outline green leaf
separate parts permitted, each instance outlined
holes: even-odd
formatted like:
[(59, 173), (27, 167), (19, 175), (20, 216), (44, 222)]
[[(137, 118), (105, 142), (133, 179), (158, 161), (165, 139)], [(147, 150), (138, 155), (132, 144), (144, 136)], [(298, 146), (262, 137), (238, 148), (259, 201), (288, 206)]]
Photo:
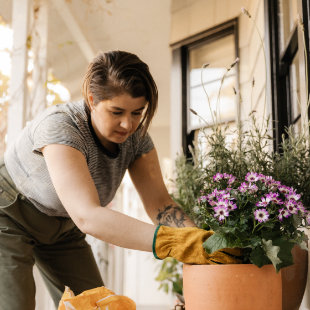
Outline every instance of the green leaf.
[(254, 235), (252, 236), (251, 237), (250, 242), (250, 246), (253, 248), (255, 248), (260, 245), (261, 239), (260, 237)]
[(267, 240), (263, 239), (262, 240), (262, 246), (267, 256), (270, 260), (275, 268), (276, 269), (277, 269), (277, 265), (281, 263), (282, 262), (278, 256), (280, 249), (280, 247), (278, 246), (273, 245), (272, 240), (265, 241)]
[(278, 266), (277, 264), (277, 271), (284, 267), (285, 267), (289, 266), (293, 264), (293, 257), (291, 253), (293, 246), (294, 248), (295, 243), (288, 240), (286, 240), (282, 238), (280, 240), (280, 238), (273, 241), (273, 244), (280, 247), (280, 251), (278, 255), (281, 260), (281, 262)]
[(169, 291), (169, 287), (167, 283), (164, 283), (163, 286), (163, 290), (166, 291), (164, 292), (168, 294)]
[(177, 280), (179, 281), (173, 282), (173, 286), (172, 291), (175, 293), (181, 294), (182, 296), (183, 292), (183, 284), (182, 279)]
[(293, 215), (293, 224), (296, 229), (302, 225), (302, 219), (297, 215)]
[(227, 240), (226, 236), (225, 236), (218, 234), (215, 233), (210, 237), (203, 243), (203, 246), (208, 254), (210, 254), (218, 250), (231, 247)]
[(252, 250), (250, 257), (250, 260), (251, 262), (259, 267), (261, 267), (265, 265), (270, 264), (270, 260), (269, 259), (266, 255), (264, 250), (259, 246)]

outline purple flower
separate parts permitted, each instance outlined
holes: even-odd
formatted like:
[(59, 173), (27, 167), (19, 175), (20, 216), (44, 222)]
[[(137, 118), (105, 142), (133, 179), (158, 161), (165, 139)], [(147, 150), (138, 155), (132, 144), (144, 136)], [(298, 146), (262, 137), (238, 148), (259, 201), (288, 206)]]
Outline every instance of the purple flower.
[(279, 198), (279, 193), (269, 192), (271, 193), (266, 194), (265, 197), (271, 199), (269, 200), (274, 202), (277, 198), (278, 196)]
[(298, 202), (297, 205), (297, 209), (303, 214), (307, 213), (306, 212), (306, 208), (303, 206), (302, 202)]
[(275, 203), (279, 205), (281, 205), (285, 203), (279, 198), (275, 198), (274, 200), (274, 204)]
[(212, 207), (217, 205), (217, 202), (214, 200), (208, 200), (208, 202)]
[(260, 201), (256, 203), (256, 206), (261, 207), (267, 207), (269, 203), (271, 200), (271, 199), (267, 197), (265, 198), (261, 198), (261, 199)]
[(218, 198), (225, 199), (230, 199), (230, 193), (229, 192), (225, 192), (220, 194), (219, 194)]
[(227, 208), (230, 212), (231, 211), (237, 209), (237, 205), (231, 201), (228, 201)]
[(279, 210), (279, 214), (278, 217), (281, 222), (283, 220), (283, 216), (285, 218), (289, 218), (287, 217), (291, 216), (290, 212), (286, 209), (283, 208)]
[(214, 192), (215, 196), (220, 197), (226, 193), (226, 191), (225, 190), (221, 190), (215, 189)]
[(206, 202), (207, 200), (207, 196), (201, 196), (198, 198), (198, 202)]
[(273, 181), (274, 181), (272, 177), (270, 176), (260, 175), (260, 179), (263, 183), (267, 184)]
[(273, 176), (265, 176), (265, 181), (268, 182), (272, 182), (275, 180), (271, 177)]
[(268, 221), (269, 215), (268, 211), (265, 209), (258, 209), (254, 211), (254, 216), (257, 221), (261, 223), (264, 222)]
[(287, 193), (285, 196), (288, 200), (292, 199), (296, 201), (300, 199), (301, 195), (296, 193), (295, 191), (290, 191), (288, 195)]
[(207, 197), (208, 201), (212, 200), (216, 198), (216, 196), (215, 192), (213, 192), (207, 195)]
[(223, 174), (219, 173), (217, 173), (213, 176), (213, 180), (216, 182), (218, 182), (223, 179)]
[(226, 217), (229, 215), (229, 210), (228, 212), (227, 207), (221, 206), (216, 206), (218, 207), (214, 207), (214, 211), (215, 211), (214, 217), (218, 217), (219, 222), (220, 221), (223, 221), (225, 218)]
[(284, 185), (280, 185), (278, 188), (279, 191), (283, 194), (289, 194), (290, 190), (290, 188), (289, 187)]
[(228, 179), (228, 184), (231, 185), (236, 179), (236, 177), (230, 174), (224, 173), (223, 175), (225, 179)]
[(245, 175), (245, 180), (248, 182), (253, 183), (251, 182), (255, 182), (259, 180), (259, 175), (255, 172), (248, 172), (246, 176)]
[(213, 192), (211, 193), (206, 196), (207, 198), (208, 203), (212, 206), (216, 205), (215, 198), (216, 198), (216, 194)]
[(241, 193), (245, 193), (246, 192), (248, 188), (248, 184), (244, 182), (242, 183), (241, 184), (238, 189)]
[(228, 183), (229, 185), (233, 184), (236, 179), (236, 177), (232, 176), (228, 179)]
[(219, 199), (216, 203), (217, 207), (223, 207), (227, 209), (228, 203), (229, 201), (226, 199)]
[[(242, 206), (249, 206), (254, 218), (255, 223), (254, 228), (261, 223), (269, 221), (276, 221), (280, 223), (294, 214), (299, 214), (306, 225), (310, 225), (310, 212), (303, 205), (301, 201), (302, 195), (297, 192), (294, 188), (283, 185), (271, 177), (251, 171), (245, 174), (243, 181), (230, 174), (226, 173), (215, 173), (213, 177), (206, 181), (197, 201), (197, 205), (194, 208), (194, 212), (205, 217), (211, 216), (215, 219), (222, 225), (226, 225), (226, 219), (229, 215), (233, 220), (237, 220), (242, 214)], [(280, 226), (285, 232), (286, 226)], [(227, 221), (227, 225), (231, 225), (230, 221)], [(214, 211), (210, 215), (210, 210)], [(239, 210), (240, 203), (241, 209)]]
[(260, 181), (264, 181), (266, 177), (266, 176), (260, 173), (259, 172), (258, 177)]
[(278, 188), (281, 184), (279, 181), (275, 181), (273, 180), (269, 182), (268, 181), (267, 185), (270, 190), (277, 190)]
[(291, 214), (297, 214), (298, 212), (297, 204), (296, 201), (291, 199), (292, 200), (285, 201), (284, 204), (288, 210)]
[(258, 187), (254, 184), (251, 184), (251, 182), (248, 186), (248, 190), (250, 193), (254, 193), (258, 191)]
[(271, 193), (269, 193), (265, 195), (266, 197), (267, 198), (271, 200), (269, 201), (276, 203), (274, 204), (282, 205), (283, 203), (283, 202), (279, 197), (279, 193), (269, 192)]

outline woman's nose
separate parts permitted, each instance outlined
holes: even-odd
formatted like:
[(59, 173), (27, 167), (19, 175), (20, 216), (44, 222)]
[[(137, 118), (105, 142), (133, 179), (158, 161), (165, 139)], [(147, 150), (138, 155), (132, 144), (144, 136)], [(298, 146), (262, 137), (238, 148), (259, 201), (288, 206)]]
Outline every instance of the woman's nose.
[(124, 116), (121, 120), (121, 124), (120, 124), (122, 128), (127, 129), (125, 130), (130, 131), (132, 128), (132, 117), (130, 116)]

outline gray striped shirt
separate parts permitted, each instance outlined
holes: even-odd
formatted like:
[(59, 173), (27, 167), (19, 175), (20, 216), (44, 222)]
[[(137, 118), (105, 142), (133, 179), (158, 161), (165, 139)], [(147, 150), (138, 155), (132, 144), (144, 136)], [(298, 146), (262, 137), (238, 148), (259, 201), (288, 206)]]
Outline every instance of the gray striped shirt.
[(84, 101), (79, 101), (53, 106), (47, 109), (32, 121), (28, 123), (15, 142), (13, 142), (5, 153), (4, 158), (6, 167), (10, 175), (20, 192), (24, 195), (41, 211), (50, 216), (58, 216), (69, 217), (69, 216), (59, 199), (50, 178), (44, 158), (40, 150), (43, 147), (50, 144), (61, 144), (73, 147), (81, 152), (85, 157), (100, 198), (100, 202), (102, 206), (106, 206), (113, 198), (117, 189), (119, 186), (126, 170), (133, 161), (144, 153), (148, 152), (154, 148), (153, 142), (148, 134), (143, 137), (140, 134), (140, 130), (136, 132), (123, 143), (119, 144), (119, 150), (117, 154), (111, 154), (102, 146), (96, 137), (90, 124), (90, 119), (89, 110)]

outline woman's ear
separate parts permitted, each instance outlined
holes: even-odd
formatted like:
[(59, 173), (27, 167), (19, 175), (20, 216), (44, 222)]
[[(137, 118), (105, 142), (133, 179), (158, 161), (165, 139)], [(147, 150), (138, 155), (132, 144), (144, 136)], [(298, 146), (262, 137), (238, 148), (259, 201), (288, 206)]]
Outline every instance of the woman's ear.
[(91, 93), (88, 94), (88, 99), (89, 107), (91, 111), (95, 108), (94, 107), (93, 97)]

